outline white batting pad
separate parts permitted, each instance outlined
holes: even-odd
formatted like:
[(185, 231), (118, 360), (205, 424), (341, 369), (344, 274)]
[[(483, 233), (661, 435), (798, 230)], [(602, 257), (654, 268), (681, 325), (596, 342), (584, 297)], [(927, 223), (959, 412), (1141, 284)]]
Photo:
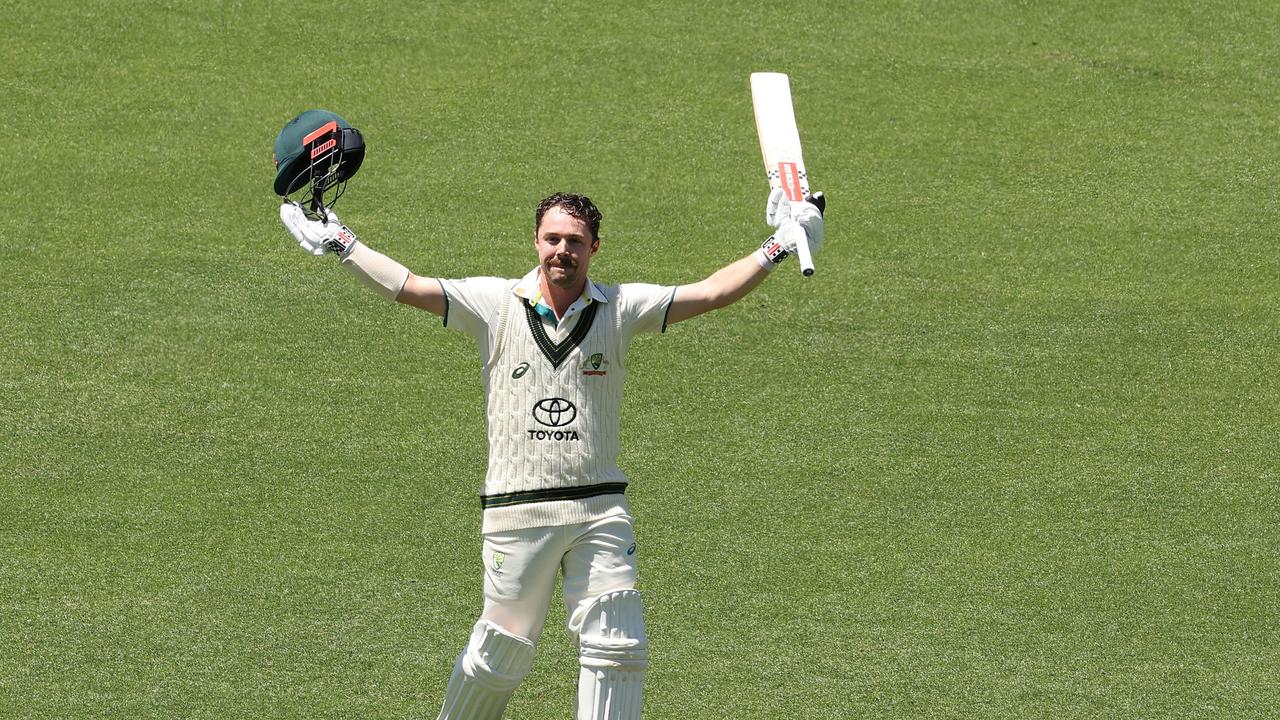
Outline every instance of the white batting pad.
[(446, 690), (444, 703), (438, 720), (499, 720), (516, 688), (531, 669), (535, 652), (533, 643), (527, 639), (508, 633), (486, 620), (480, 620), (475, 624), (469, 643), (459, 657)]
[(577, 720), (640, 720), (643, 686), (647, 661), (647, 643), (640, 592), (628, 589), (607, 593), (597, 598), (587, 612), (579, 638), (580, 666)]

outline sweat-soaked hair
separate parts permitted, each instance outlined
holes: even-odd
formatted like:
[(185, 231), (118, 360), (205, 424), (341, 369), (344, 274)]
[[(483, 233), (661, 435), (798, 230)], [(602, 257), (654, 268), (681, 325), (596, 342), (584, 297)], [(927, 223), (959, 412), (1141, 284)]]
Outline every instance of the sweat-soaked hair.
[(541, 201), (536, 210), (535, 225), (535, 234), (540, 227), (541, 221), (546, 212), (557, 206), (573, 218), (586, 222), (591, 233), (593, 241), (599, 241), (599, 230), (602, 218), (600, 211), (590, 199), (583, 195), (568, 193), (556, 193)]

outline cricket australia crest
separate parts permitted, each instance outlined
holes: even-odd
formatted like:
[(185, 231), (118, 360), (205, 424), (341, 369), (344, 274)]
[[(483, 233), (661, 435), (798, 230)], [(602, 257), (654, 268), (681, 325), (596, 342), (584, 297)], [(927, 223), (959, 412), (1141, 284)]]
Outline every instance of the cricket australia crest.
[(609, 361), (604, 358), (603, 353), (595, 353), (586, 358), (582, 365), (582, 373), (586, 376), (607, 376)]

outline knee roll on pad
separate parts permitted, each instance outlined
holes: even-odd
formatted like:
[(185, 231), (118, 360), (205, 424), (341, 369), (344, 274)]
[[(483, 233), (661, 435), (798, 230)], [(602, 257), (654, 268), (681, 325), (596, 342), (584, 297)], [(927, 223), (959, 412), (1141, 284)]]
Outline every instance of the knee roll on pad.
[(596, 598), (588, 610), (579, 635), (580, 670), (577, 720), (638, 720), (640, 715), (644, 677), (647, 664), (647, 642), (643, 614), (643, 606), (639, 592), (629, 589), (607, 593)]
[(481, 620), (475, 624), (468, 644), (457, 660), (447, 689), (439, 720), (496, 720), (500, 718), (512, 694), (531, 669), (535, 653), (534, 644), (527, 639), (507, 632), (489, 621)]

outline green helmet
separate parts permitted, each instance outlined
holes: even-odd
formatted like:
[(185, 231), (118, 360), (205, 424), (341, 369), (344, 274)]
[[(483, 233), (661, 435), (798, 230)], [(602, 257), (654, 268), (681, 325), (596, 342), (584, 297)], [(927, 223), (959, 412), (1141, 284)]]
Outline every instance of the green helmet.
[(287, 196), (313, 182), (319, 183), (317, 189), (321, 191), (339, 182), (346, 181), (357, 172), (364, 158), (365, 146), (361, 133), (336, 114), (325, 110), (313, 109), (302, 113), (288, 122), (275, 139), (273, 156), (276, 169), (274, 188), (277, 195)]

